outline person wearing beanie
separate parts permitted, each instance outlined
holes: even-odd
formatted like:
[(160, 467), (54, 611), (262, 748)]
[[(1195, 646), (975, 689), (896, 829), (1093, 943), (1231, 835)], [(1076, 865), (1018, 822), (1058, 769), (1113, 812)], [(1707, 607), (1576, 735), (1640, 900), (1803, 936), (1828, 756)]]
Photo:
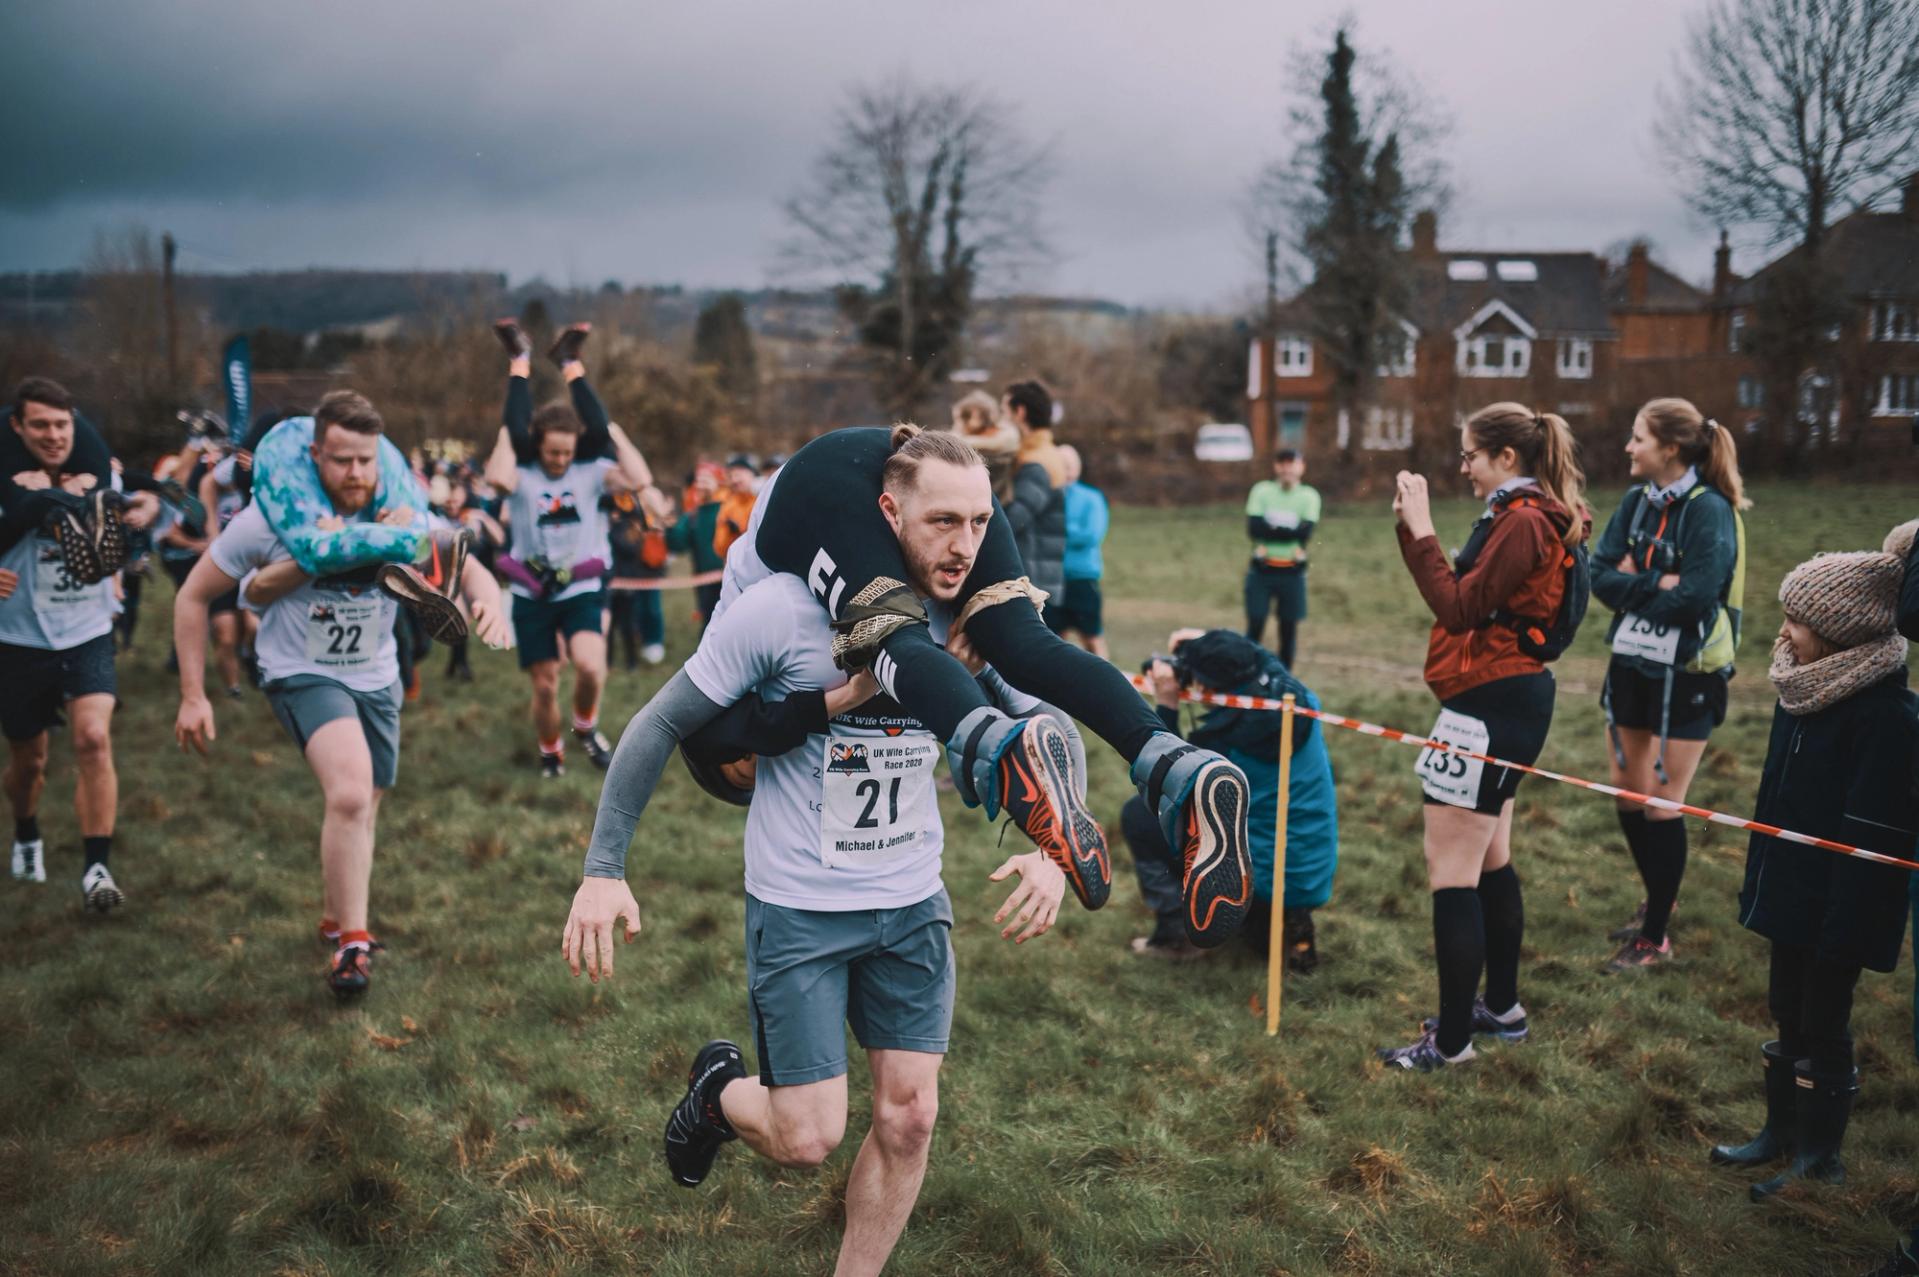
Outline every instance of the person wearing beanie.
[[(1919, 519), (1893, 530), (1880, 552), (1824, 554), (1798, 566), (1782, 582), (1779, 595), (1785, 616), (1768, 671), (1779, 696), (1755, 810), (1759, 822), (1903, 858), (1913, 856), (1919, 813), (1910, 782), (1919, 735), (1919, 700), (1907, 689), (1907, 640), (1894, 628), (1901, 583)], [(1739, 899), (1740, 923), (1771, 941), (1769, 1003), (1779, 1036), (1761, 1047), (1767, 1122), (1752, 1141), (1711, 1151), (1717, 1164), (1755, 1167), (1790, 1158), (1784, 1170), (1750, 1189), (1753, 1201), (1762, 1201), (1796, 1180), (1842, 1183), (1841, 1147), (1859, 1084), (1849, 1023), (1855, 987), (1864, 970), (1894, 971), (1904, 938), (1908, 871), (1755, 833), (1750, 838), (1745, 878)]]

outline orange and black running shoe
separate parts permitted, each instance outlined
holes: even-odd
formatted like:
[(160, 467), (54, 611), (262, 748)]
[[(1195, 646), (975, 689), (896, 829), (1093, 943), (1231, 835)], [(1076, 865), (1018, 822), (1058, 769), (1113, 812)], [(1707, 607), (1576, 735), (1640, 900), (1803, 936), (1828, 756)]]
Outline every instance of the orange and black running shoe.
[(1224, 758), (1216, 758), (1202, 767), (1188, 799), (1184, 822), (1182, 895), (1187, 936), (1194, 945), (1205, 949), (1219, 945), (1239, 931), (1251, 903), (1253, 884), (1248, 848), (1249, 784), (1240, 769)]
[(419, 571), (410, 565), (390, 563), (380, 566), (374, 579), (379, 589), (395, 599), (413, 615), (430, 638), (451, 645), (467, 637), (468, 622), (452, 599), (431, 585)]
[(1102, 907), (1111, 891), (1111, 869), (1105, 835), (1082, 801), (1069, 742), (1062, 728), (1048, 716), (1027, 719), (1017, 738), (1007, 748), (999, 760), (1000, 804), (1031, 841), (1060, 867), (1081, 903), (1090, 911)]

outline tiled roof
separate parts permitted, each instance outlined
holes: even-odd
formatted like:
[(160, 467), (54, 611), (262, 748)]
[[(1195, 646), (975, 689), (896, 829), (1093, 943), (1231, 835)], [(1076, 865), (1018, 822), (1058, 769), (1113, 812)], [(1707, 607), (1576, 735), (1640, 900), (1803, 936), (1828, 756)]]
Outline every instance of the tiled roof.
[[(1603, 260), (1593, 253), (1445, 252), (1427, 258), (1407, 253), (1403, 259), (1410, 270), (1410, 299), (1405, 317), (1427, 337), (1451, 332), (1492, 300), (1501, 300), (1548, 339), (1564, 336), (1616, 338), (1602, 290)], [(1307, 328), (1311, 285), (1279, 307), (1281, 322), (1298, 331)], [(1507, 276), (1531, 274), (1533, 278), (1502, 278), (1500, 263), (1508, 264)], [(1530, 263), (1532, 272), (1511, 269), (1514, 263)], [(1484, 278), (1453, 278), (1461, 273), (1483, 274)], [(1454, 263), (1468, 264), (1455, 270)]]
[(1710, 303), (1710, 295), (1694, 287), (1654, 262), (1648, 260), (1646, 299), (1636, 306), (1628, 301), (1628, 266), (1623, 262), (1613, 267), (1606, 276), (1603, 288), (1604, 300), (1609, 310), (1631, 309), (1640, 312), (1696, 312), (1705, 309)]
[[(1847, 297), (1919, 297), (1919, 220), (1900, 212), (1857, 212), (1836, 223), (1828, 230), (1823, 252)], [(1765, 279), (1785, 262), (1797, 259), (1803, 249), (1795, 248), (1749, 277), (1733, 294), (1735, 304), (1749, 304), (1756, 300)]]

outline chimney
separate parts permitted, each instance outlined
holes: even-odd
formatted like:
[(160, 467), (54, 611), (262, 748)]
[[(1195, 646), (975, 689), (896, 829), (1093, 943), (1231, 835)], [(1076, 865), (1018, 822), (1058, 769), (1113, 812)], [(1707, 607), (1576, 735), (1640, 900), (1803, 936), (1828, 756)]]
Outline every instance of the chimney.
[(1726, 230), (1722, 227), (1719, 243), (1714, 255), (1714, 267), (1712, 287), (1712, 296), (1715, 301), (1722, 301), (1730, 294), (1733, 278), (1730, 263), (1731, 252)]
[(1643, 306), (1647, 301), (1649, 268), (1648, 251), (1644, 241), (1635, 241), (1630, 247), (1627, 259), (1627, 303), (1632, 306)]
[(1438, 256), (1437, 237), (1437, 215), (1433, 209), (1425, 209), (1417, 213), (1412, 222), (1412, 253), (1417, 258), (1432, 258)]
[(1903, 189), (1902, 210), (1905, 217), (1909, 220), (1919, 222), (1919, 170), (1908, 176)]

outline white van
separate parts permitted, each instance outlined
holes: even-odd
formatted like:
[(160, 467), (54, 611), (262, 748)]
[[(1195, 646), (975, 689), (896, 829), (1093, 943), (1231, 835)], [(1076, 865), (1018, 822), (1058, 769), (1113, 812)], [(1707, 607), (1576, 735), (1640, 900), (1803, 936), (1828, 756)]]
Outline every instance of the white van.
[(1199, 426), (1195, 439), (1194, 454), (1197, 460), (1204, 462), (1245, 462), (1254, 459), (1253, 440), (1246, 425), (1238, 423), (1210, 423)]

